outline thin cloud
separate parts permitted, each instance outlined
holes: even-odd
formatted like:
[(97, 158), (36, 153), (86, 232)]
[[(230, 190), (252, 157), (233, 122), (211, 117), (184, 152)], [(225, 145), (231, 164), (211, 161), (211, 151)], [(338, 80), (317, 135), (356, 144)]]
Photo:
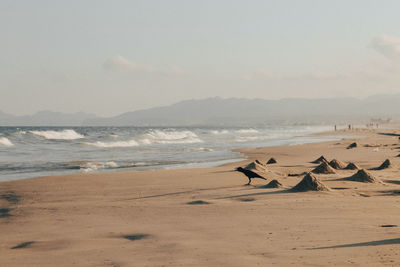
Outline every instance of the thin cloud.
[(134, 71), (149, 72), (153, 72), (157, 71), (153, 67), (143, 64), (139, 64), (129, 60), (121, 56), (116, 56), (114, 57), (106, 60), (103, 65), (103, 68), (107, 70), (114, 71)]
[(400, 38), (399, 36), (389, 35), (381, 35), (381, 36), (374, 38), (371, 42), (371, 46), (374, 50), (383, 55), (389, 59), (394, 60), (400, 60)]
[(131, 61), (121, 56), (116, 56), (106, 60), (103, 64), (103, 69), (108, 71), (121, 72), (134, 72), (149, 73), (153, 73), (163, 75), (181, 75), (186, 72), (181, 68), (176, 66), (169, 67), (162, 69), (158, 69), (149, 65), (141, 64)]

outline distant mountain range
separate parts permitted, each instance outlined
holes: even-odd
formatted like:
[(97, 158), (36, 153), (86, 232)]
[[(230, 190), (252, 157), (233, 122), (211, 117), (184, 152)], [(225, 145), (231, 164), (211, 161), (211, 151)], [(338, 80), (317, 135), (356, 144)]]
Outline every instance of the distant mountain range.
[(216, 97), (198, 100), (190, 100), (182, 101), (172, 105), (128, 112), (112, 117), (104, 118), (91, 114), (83, 113), (65, 114), (56, 112), (42, 111), (30, 116), (16, 116), (0, 112), (0, 125), (5, 126), (17, 125), (22, 126), (130, 126), (194, 126), (198, 125), (221, 126), (252, 126), (270, 124), (310, 124), (333, 123), (364, 123), (373, 119), (400, 119), (400, 94), (393, 95), (375, 95), (364, 99), (348, 98), (307, 99), (297, 98), (289, 98), (276, 100), (232, 98), (226, 99)]
[(0, 126), (78, 126), (83, 125), (83, 121), (96, 118), (98, 117), (95, 115), (82, 112), (74, 113), (70, 114), (66, 114), (58, 112), (46, 111), (40, 111), (32, 115), (18, 116), (13, 115), (5, 113), (0, 110)]

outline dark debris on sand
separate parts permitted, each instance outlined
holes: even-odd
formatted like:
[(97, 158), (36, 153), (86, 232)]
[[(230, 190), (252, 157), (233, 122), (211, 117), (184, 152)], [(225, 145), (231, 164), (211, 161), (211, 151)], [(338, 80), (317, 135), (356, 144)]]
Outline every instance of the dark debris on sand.
[(33, 244), (34, 243), (36, 242), (34, 241), (26, 241), (28, 242), (24, 242), (17, 245), (11, 248), (12, 249), (17, 249), (26, 248)]
[(10, 213), (11, 209), (7, 208), (0, 208), (0, 218), (4, 218), (12, 216)]
[(186, 203), (186, 204), (191, 205), (204, 205), (211, 204), (211, 203), (206, 201), (200, 200), (194, 200), (196, 201), (191, 201)]
[(346, 148), (349, 149), (355, 148), (359, 145), (355, 142), (352, 143)]
[(150, 235), (148, 234), (135, 234), (131, 235), (125, 235), (122, 237), (131, 241), (135, 241), (145, 239), (150, 237)]
[(11, 204), (16, 204), (21, 200), (21, 196), (18, 195), (14, 192), (7, 192), (5, 193), (0, 195), (0, 199), (3, 199), (7, 201)]
[(238, 198), (239, 201), (244, 202), (250, 202), (255, 201), (255, 198), (249, 197), (241, 197), (243, 198)]

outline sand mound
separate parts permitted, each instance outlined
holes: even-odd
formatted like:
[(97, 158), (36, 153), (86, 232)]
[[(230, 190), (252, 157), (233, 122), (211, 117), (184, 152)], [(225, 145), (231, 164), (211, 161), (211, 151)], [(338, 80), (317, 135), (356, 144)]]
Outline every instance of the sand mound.
[(320, 156), (319, 158), (311, 162), (312, 163), (314, 163), (319, 164), (324, 162), (328, 162), (326, 158), (324, 156)]
[(311, 171), (314, 173), (319, 174), (333, 174), (337, 173), (335, 171), (328, 163), (324, 162)]
[(386, 169), (392, 167), (392, 164), (390, 160), (388, 159), (387, 159), (378, 167), (373, 169), (376, 170), (381, 170)]
[(352, 143), (346, 148), (349, 149), (356, 148), (358, 145), (355, 141), (354, 143)]
[(263, 172), (267, 170), (266, 165), (262, 163), (258, 160), (256, 160), (252, 162), (245, 167), (243, 168), (249, 170), (254, 170), (261, 171)]
[(339, 160), (334, 159), (330, 161), (329, 164), (332, 168), (337, 169), (344, 169), (346, 167), (345, 163), (344, 163)]
[(343, 169), (350, 170), (357, 170), (361, 169), (359, 166), (354, 163), (350, 163)]
[(277, 163), (276, 159), (272, 157), (267, 161), (266, 165), (267, 164), (273, 164)]
[(291, 189), (291, 191), (301, 192), (310, 191), (330, 191), (330, 189), (315, 177), (312, 173), (308, 173), (298, 184)]
[(277, 180), (275, 179), (273, 180), (267, 184), (263, 186), (260, 187), (262, 188), (280, 188), (284, 186)]
[(363, 169), (361, 169), (355, 174), (348, 178), (346, 179), (348, 180), (362, 182), (369, 183), (373, 183), (380, 182), (380, 180), (376, 178), (371, 174)]

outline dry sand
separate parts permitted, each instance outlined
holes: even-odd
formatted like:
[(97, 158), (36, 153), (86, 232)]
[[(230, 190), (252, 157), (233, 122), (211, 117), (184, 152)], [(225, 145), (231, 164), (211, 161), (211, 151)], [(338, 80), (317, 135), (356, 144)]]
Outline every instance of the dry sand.
[[(239, 149), (249, 160), (213, 168), (173, 170), (135, 171), (55, 176), (0, 183), (0, 266), (267, 266), (271, 265), (282, 266), (398, 266), (400, 262), (400, 227), (392, 227), (400, 224), (400, 158), (395, 158), (398, 153), (399, 141), (397, 136), (379, 135), (371, 131), (351, 132), (365, 137), (344, 139), (340, 141), (313, 144), (249, 149)], [(353, 162), (365, 169), (372, 169), (388, 158), (395, 167), (368, 171), (384, 183), (365, 183), (345, 180), (358, 170), (337, 170), (336, 174), (314, 174), (332, 191), (322, 192), (312, 191), (294, 193), (289, 189), (302, 180), (304, 175), (292, 177), (286, 174), (309, 172), (317, 165), (310, 162), (323, 155), (329, 160), (336, 158), (346, 163)], [(275, 178), (266, 175), (267, 181), (255, 180), (253, 186), (244, 186), (248, 179), (241, 173), (233, 171), (236, 166), (244, 166), (256, 159), (263, 162), (274, 156), (279, 162), (267, 166), (271, 173), (280, 173), (279, 181), (285, 188), (261, 188)], [(345, 148), (355, 141), (360, 145), (352, 149)], [(379, 150), (365, 145), (369, 144), (379, 145)]]

